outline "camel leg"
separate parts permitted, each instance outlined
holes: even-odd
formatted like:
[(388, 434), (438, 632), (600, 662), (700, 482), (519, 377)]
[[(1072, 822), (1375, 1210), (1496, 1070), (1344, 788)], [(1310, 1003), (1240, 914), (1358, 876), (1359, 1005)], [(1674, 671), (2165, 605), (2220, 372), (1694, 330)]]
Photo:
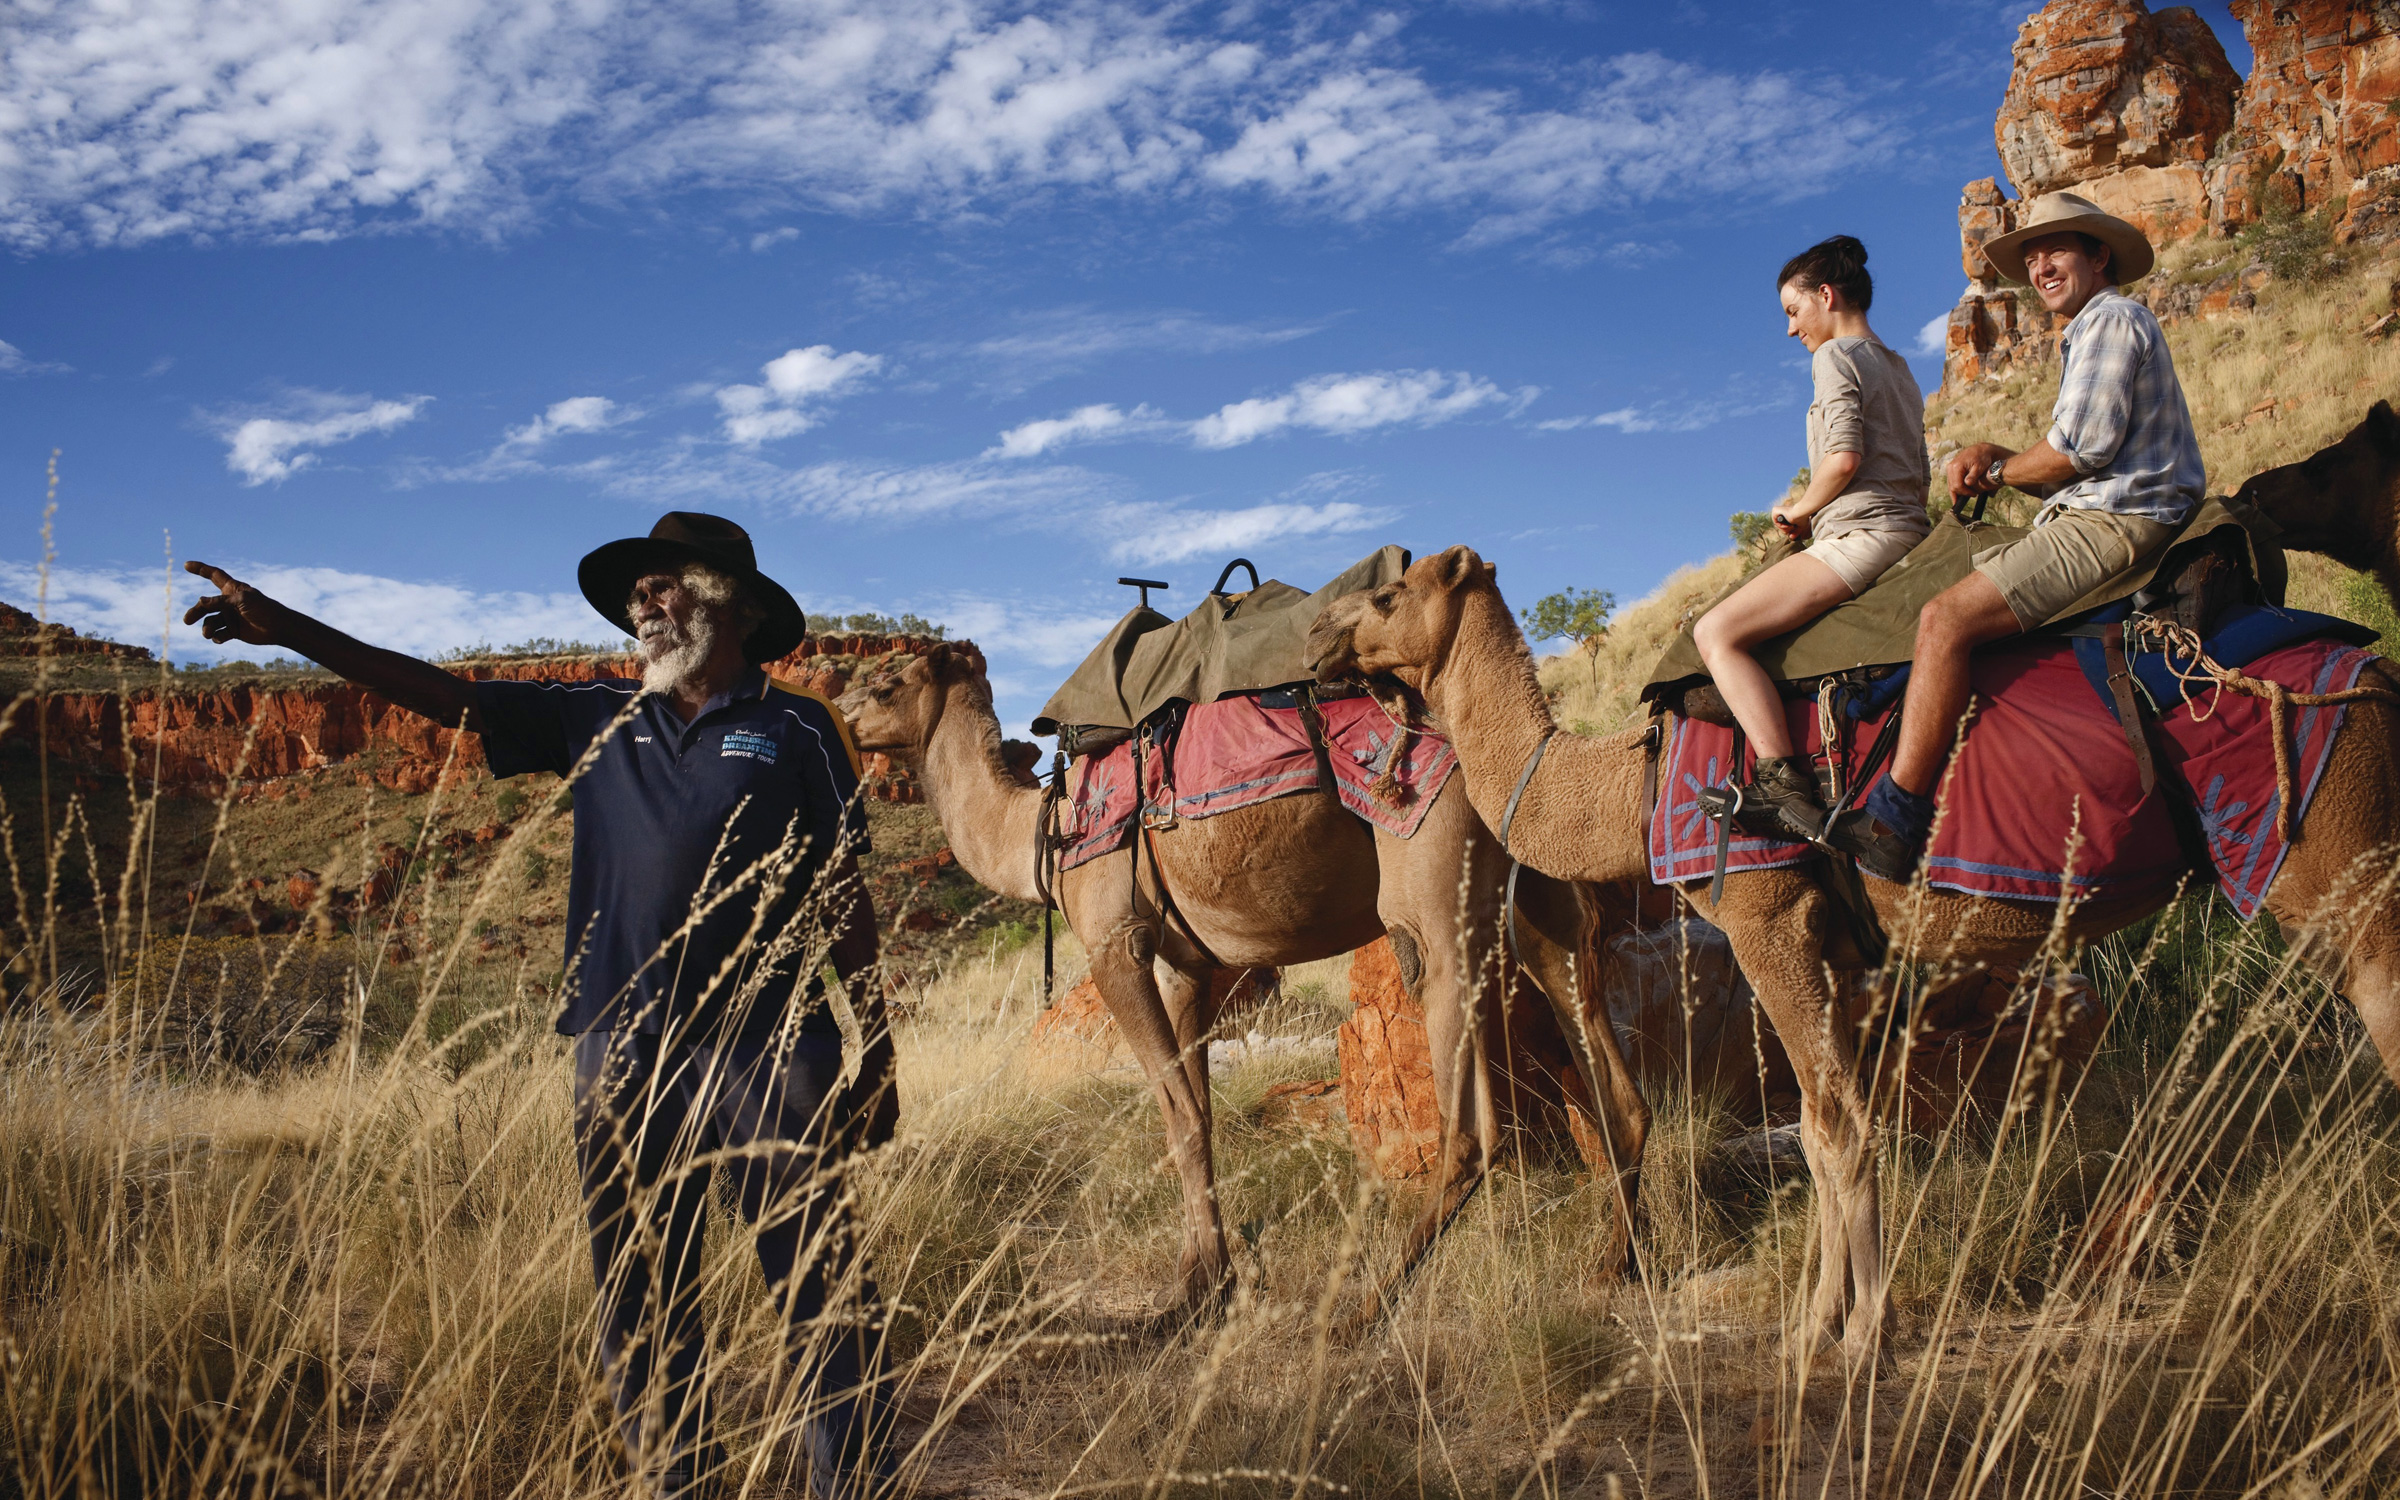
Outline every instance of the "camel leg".
[(2392, 841), (2400, 831), (2400, 711), (2376, 701), (2353, 705), (2299, 833), (2264, 903), (2307, 962), (2354, 1004), (2391, 1080), (2400, 1085), (2400, 880), (2394, 873), (2400, 850)]
[(1848, 1027), (1842, 1023), (1823, 957), (1832, 919), (1828, 899), (1814, 881), (1800, 871), (1778, 870), (1737, 875), (1727, 881), (1722, 906), (1710, 909), (1702, 885), (1685, 888), (1688, 901), (1726, 930), (1738, 962), (1791, 1058), (1802, 1094), (1801, 1136), (1819, 1202), (1821, 1260), (1803, 1334), (1803, 1358), (1840, 1333), (1851, 1358), (1867, 1357), (1877, 1347), (1887, 1304), (1872, 1123), (1857, 1081), (1857, 1062)]
[(1641, 1168), (1651, 1114), (1608, 1018), (1589, 939), (1593, 916), (1591, 904), (1575, 886), (1527, 870), (1519, 872), (1517, 938), (1524, 944), (1518, 957), (1547, 998), (1560, 1031), (1567, 1039), (1598, 1118), (1593, 1122), (1602, 1140), (1618, 1207), (1612, 1241), (1601, 1249), (1600, 1264), (1614, 1274), (1639, 1275), (1637, 1244)]
[[(1192, 1314), (1207, 1310), (1220, 1298), (1230, 1275), (1230, 1261), (1214, 1188), (1213, 1160), (1204, 1048), (1195, 1069), (1183, 1056), (1183, 1047), (1155, 975), (1155, 928), (1125, 911), (1124, 869), (1114, 859), (1084, 867), (1104, 872), (1070, 893), (1074, 930), (1102, 935), (1088, 947), (1091, 975), (1121, 1033), (1156, 1092), (1170, 1154), (1182, 1183), (1183, 1241), (1171, 1303)], [(1110, 873), (1118, 876), (1113, 894), (1098, 888)], [(1114, 894), (1114, 912), (1104, 906)]]
[(1389, 1308), (1412, 1273), (1485, 1180), (1497, 1148), (1498, 1127), (1482, 1034), (1481, 1007), (1498, 999), (1484, 996), (1476, 975), (1467, 971), (1455, 940), (1423, 941), (1411, 927), (1396, 923), (1388, 930), (1406, 985), (1422, 1007), (1442, 1128), (1433, 1172), (1436, 1186), (1404, 1243), (1399, 1263), (1379, 1291), (1379, 1306)]

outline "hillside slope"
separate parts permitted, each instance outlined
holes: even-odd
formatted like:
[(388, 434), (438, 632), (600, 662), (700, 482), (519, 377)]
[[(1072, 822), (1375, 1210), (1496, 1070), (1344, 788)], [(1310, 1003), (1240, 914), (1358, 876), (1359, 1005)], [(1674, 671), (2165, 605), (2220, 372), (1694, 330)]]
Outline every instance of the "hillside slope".
[[(2165, 329), (2197, 428), (2212, 492), (2230, 493), (2255, 472), (2302, 459), (2345, 434), (2377, 399), (2400, 398), (2400, 336), (2372, 337), (2361, 330), (2392, 310), (2400, 261), (2363, 253), (2322, 281), (2260, 284), (2254, 309), (2171, 321)], [(1540, 673), (1562, 726), (1583, 734), (1607, 734), (1640, 722), (1637, 691), (1687, 616), (1745, 575), (1751, 563), (1731, 550), (1671, 574), (1657, 590), (1620, 613), (1595, 654), (1571, 653), (1545, 660)], [(2024, 361), (2007, 371), (1928, 402), (1925, 428), (1936, 471), (1934, 509), (1948, 505), (1938, 470), (1944, 457), (1970, 442), (1988, 440), (2019, 448), (2044, 436), (2057, 380), (2057, 363)], [(2372, 579), (2311, 554), (2293, 553), (2288, 603), (2362, 621), (2386, 632), (2388, 647), (2400, 633), (2391, 603)], [(2154, 277), (2159, 287), (2219, 279), (2246, 258), (2237, 241), (2199, 239), (2168, 249)], [(1992, 518), (2022, 524), (2036, 508), (2029, 498), (2008, 490), (1992, 506)]]

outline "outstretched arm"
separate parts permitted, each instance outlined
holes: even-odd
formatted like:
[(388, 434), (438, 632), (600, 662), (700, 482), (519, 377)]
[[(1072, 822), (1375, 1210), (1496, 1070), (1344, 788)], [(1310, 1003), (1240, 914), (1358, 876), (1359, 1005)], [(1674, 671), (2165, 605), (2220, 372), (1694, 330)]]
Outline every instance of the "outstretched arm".
[(199, 624), (205, 637), (213, 642), (238, 641), (291, 650), (411, 711), (444, 725), (481, 733), (471, 682), (429, 663), (362, 642), (280, 603), (204, 561), (187, 561), (186, 571), (207, 578), (219, 592), (201, 598), (185, 615), (184, 624)]

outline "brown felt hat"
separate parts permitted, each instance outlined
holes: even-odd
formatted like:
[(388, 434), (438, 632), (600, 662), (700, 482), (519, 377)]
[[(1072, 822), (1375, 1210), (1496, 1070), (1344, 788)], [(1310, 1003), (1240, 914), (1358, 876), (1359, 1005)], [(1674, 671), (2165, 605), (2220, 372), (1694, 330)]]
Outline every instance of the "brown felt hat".
[(2143, 232), (2131, 223), (2110, 214), (2083, 196), (2059, 191), (2030, 200), (2020, 210), (2018, 228), (1986, 243), (1981, 250), (1989, 265), (2002, 279), (2019, 284), (2030, 284), (2025, 269), (2024, 245), (2030, 240), (2059, 233), (2081, 233), (2099, 240), (2111, 249), (2109, 270), (2118, 285), (2138, 280), (2155, 266), (2155, 251)]
[(577, 573), (581, 591), (596, 610), (628, 636), (635, 635), (628, 608), (634, 584), (648, 574), (698, 561), (740, 580), (767, 615), (744, 641), (745, 657), (754, 664), (775, 660), (789, 653), (806, 635), (805, 615), (788, 591), (758, 570), (753, 543), (744, 529), (730, 520), (702, 513), (676, 511), (662, 517), (647, 537), (620, 539), (597, 548), (582, 559)]

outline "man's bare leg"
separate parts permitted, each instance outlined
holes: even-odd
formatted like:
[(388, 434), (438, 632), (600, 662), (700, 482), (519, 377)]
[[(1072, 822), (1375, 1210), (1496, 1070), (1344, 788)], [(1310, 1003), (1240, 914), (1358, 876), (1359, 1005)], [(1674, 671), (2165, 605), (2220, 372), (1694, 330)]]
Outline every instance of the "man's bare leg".
[(1973, 572), (1928, 602), (1921, 611), (1900, 736), (1889, 776), (1900, 788), (1918, 796), (1931, 796), (1950, 752), (1960, 715), (1965, 711), (1971, 691), (1971, 654), (1981, 646), (2025, 630), (1990, 578), (1979, 572)]
[(1866, 872), (1891, 882), (1909, 880), (1922, 856), (1933, 815), (1932, 795), (1953, 745), (1957, 724), (1971, 696), (1971, 656), (1978, 646), (2022, 632), (2022, 626), (1993, 583), (1982, 573), (1972, 573), (1925, 605), (1921, 613), (1897, 750), (1890, 773), (1870, 789), (1860, 806), (1832, 820), (1825, 839), (1833, 848), (1852, 855)]

